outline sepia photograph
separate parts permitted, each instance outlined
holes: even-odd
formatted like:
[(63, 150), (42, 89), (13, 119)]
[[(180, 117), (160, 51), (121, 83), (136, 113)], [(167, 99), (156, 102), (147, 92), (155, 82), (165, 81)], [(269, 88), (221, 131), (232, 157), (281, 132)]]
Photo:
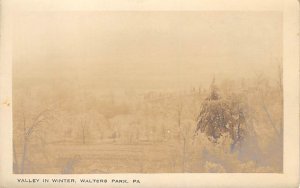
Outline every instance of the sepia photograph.
[(14, 18), (13, 31), (12, 81), (13, 113), (13, 174), (94, 174), (117, 173), (283, 173), (283, 83), (282, 79), (283, 23), (282, 12), (277, 11), (85, 11), (76, 11), (64, 12), (55, 11), (51, 12), (26, 12)]
[(93, 187), (102, 188), (155, 188), (218, 188), (222, 187), (243, 188), (256, 187), (299, 188), (299, 118), (299, 64), (299, 4), (298, 0), (131, 0), (38, 0), (0, 0), (0, 188), (72, 188)]

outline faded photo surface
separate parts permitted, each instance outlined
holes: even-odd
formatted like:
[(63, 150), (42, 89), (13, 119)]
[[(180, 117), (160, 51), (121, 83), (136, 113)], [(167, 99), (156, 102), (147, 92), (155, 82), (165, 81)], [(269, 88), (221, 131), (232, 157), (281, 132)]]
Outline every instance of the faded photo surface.
[(26, 12), (14, 18), (13, 33), (13, 170), (14, 174), (88, 174), (111, 173), (283, 173), (283, 100), (282, 77), (282, 13), (273, 11), (106, 11), (86, 12), (82, 11), (54, 12)]

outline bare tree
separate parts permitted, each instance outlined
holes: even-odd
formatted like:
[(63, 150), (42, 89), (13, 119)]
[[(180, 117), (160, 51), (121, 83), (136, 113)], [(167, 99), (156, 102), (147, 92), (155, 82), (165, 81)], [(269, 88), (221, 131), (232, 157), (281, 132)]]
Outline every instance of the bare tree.
[(260, 89), (261, 100), (261, 104), (262, 108), (266, 114), (270, 124), (272, 127), (277, 136), (280, 136), (281, 133), (277, 130), (275, 122), (273, 119), (273, 118), (265, 102), (265, 98), (263, 93)]
[(83, 122), (81, 126), (82, 130), (82, 144), (85, 144), (86, 142), (86, 129), (85, 131), (86, 127), (86, 124), (84, 123)]
[(182, 157), (181, 161), (182, 161), (181, 167), (182, 172), (185, 172), (186, 168), (186, 156), (187, 136), (186, 131), (187, 133), (186, 126), (185, 128), (182, 124), (182, 118), (183, 106), (182, 97), (180, 94), (177, 106), (177, 122), (179, 130), (179, 136), (182, 143), (182, 147), (181, 151), (182, 151), (181, 155)]
[(26, 120), (25, 113), (23, 113), (23, 152), (21, 162), (20, 173), (22, 173), (22, 175), (25, 171), (25, 165), (27, 158), (28, 152), (29, 142), (34, 132), (37, 132), (38, 128), (45, 124), (49, 124), (51, 119), (53, 119), (53, 110), (52, 110), (48, 108), (39, 113), (35, 116), (33, 121), (28, 127)]
[[(271, 91), (271, 89), (266, 79), (263, 74), (259, 74), (261, 75), (257, 75), (257, 90), (260, 100), (261, 107), (264, 112), (265, 113), (270, 125), (272, 126), (272, 128), (277, 136), (277, 138), (280, 138), (282, 134), (282, 132), (281, 128), (278, 130), (276, 122), (273, 117), (271, 111), (270, 113), (269, 107), (267, 104), (266, 99)], [(277, 83), (279, 91), (281, 105), (283, 105), (282, 86), (282, 77), (281, 66), (279, 66), (278, 69), (278, 78), (279, 76)], [(280, 123), (281, 125), (282, 123), (282, 117)], [(280, 124), (279, 127), (282, 127)]]

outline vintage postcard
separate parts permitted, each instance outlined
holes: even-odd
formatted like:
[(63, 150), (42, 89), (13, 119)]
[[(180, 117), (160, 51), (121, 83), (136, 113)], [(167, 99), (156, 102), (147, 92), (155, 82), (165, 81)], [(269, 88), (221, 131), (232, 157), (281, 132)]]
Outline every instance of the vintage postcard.
[(206, 1), (126, 1), (122, 2), (94, 1), (33, 1), (3, 0), (1, 6), (1, 92), (1, 132), (0, 187), (119, 187), (298, 187), (299, 153), (299, 61), (298, 1), (290, 0), (227, 2), (222, 0)]

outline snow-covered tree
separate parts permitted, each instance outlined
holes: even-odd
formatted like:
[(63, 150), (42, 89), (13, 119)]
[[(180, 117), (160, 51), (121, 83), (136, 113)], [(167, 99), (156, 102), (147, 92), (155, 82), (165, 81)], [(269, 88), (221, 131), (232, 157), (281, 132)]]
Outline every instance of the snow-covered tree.
[(245, 115), (241, 101), (239, 96), (230, 97), (222, 98), (216, 85), (214, 79), (211, 85), (209, 95), (202, 103), (200, 112), (197, 119), (197, 123), (195, 133), (197, 135), (199, 131), (205, 134), (211, 142), (217, 143), (220, 137), (226, 134), (228, 134), (231, 140), (231, 148), (234, 149), (237, 145), (241, 143), (245, 135)]

